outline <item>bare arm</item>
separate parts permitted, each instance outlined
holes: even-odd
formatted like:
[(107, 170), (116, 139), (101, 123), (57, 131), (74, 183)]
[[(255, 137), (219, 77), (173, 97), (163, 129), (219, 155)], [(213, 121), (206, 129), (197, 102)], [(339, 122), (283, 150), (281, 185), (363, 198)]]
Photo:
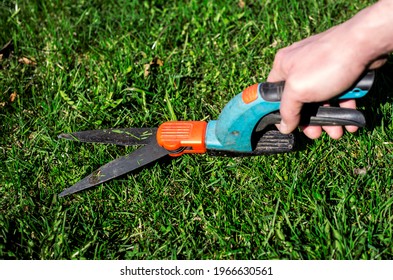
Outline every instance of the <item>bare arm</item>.
[[(365, 70), (379, 67), (385, 63), (387, 54), (393, 50), (393, 0), (382, 0), (361, 11), (351, 19), (322, 33), (310, 37), (280, 50), (276, 55), (272, 69), (267, 80), (273, 82), (285, 80), (286, 82), (280, 109), (282, 120), (279, 128), (282, 133), (290, 133), (299, 125), (300, 111), (304, 103), (326, 101), (336, 96), (348, 88)], [(334, 139), (340, 138), (343, 133), (343, 127), (322, 127), (310, 126), (303, 129), (304, 133), (311, 138), (316, 138), (320, 136), (323, 128)], [(354, 100), (341, 101), (340, 107), (357, 108)], [(345, 128), (351, 132), (356, 131), (357, 127), (349, 126)]]

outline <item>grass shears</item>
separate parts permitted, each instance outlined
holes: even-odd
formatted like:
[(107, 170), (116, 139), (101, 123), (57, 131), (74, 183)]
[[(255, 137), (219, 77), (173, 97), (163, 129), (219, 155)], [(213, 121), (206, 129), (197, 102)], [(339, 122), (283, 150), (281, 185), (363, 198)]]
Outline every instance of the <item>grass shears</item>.
[[(116, 159), (104, 165), (74, 185), (61, 192), (58, 196), (65, 196), (97, 185), (144, 166), (166, 156), (178, 157), (184, 154), (195, 153), (207, 153), (211, 155), (226, 156), (253, 156), (294, 151), (296, 143), (294, 134), (282, 134), (274, 128), (274, 124), (278, 124), (281, 119), (279, 112), (280, 102), (285, 82), (271, 83), (266, 82), (252, 85), (237, 95), (227, 103), (217, 120), (206, 121), (166, 121), (157, 128), (126, 128), (83, 131), (59, 135), (60, 138), (84, 142), (104, 143), (129, 146), (134, 145), (143, 146), (132, 153)], [(354, 109), (321, 106), (321, 104), (308, 104), (302, 112), (302, 124), (313, 125), (354, 125), (360, 127), (365, 126), (365, 119), (362, 113)], [(374, 82), (374, 72), (369, 72), (364, 75), (349, 89), (338, 97), (338, 99), (347, 99), (360, 98), (366, 95)]]

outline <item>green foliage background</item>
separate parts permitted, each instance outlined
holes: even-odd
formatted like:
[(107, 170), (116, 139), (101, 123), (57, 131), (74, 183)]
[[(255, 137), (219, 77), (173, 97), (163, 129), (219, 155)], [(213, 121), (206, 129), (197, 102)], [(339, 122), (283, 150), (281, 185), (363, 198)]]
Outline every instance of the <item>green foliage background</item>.
[(0, 6), (0, 46), (12, 40), (13, 52), (0, 60), (0, 258), (9, 259), (391, 259), (393, 255), (392, 232), (392, 156), (393, 144), (391, 62), (379, 71), (374, 89), (359, 104), (367, 118), (368, 126), (353, 135), (346, 134), (340, 141), (334, 141), (326, 137), (308, 142), (304, 150), (288, 154), (248, 158), (225, 158), (189, 155), (163, 162), (84, 192), (60, 199), (57, 194), (110, 160), (133, 151), (135, 147), (75, 143), (56, 139), (61, 132), (117, 127), (151, 127), (168, 120), (208, 120), (217, 118), (221, 110), (232, 97), (248, 86), (266, 79), (277, 49), (345, 21), (371, 2), (362, 0), (350, 1), (311, 0), (303, 1), (244, 1), (244, 7), (237, 1), (98, 1), (45, 1), (1, 1)]

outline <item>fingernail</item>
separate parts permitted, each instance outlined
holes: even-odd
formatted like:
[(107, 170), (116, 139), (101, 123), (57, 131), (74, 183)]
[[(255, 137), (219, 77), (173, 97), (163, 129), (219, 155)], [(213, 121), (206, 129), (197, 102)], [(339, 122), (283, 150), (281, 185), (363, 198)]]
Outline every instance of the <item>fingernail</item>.
[(281, 133), (286, 134), (290, 133), (292, 131), (289, 131), (289, 129), (287, 125), (283, 120), (282, 122), (281, 120), (279, 129)]

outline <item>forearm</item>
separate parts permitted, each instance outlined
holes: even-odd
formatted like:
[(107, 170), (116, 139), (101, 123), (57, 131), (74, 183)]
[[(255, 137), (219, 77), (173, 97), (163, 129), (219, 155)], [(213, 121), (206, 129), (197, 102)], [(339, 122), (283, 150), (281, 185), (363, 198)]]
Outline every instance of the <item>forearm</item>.
[(353, 41), (353, 46), (356, 51), (359, 52), (359, 57), (362, 63), (366, 65), (371, 63), (381, 57), (388, 54), (393, 51), (393, 0), (382, 0), (363, 10), (351, 19), (338, 27), (344, 29), (347, 37)]

